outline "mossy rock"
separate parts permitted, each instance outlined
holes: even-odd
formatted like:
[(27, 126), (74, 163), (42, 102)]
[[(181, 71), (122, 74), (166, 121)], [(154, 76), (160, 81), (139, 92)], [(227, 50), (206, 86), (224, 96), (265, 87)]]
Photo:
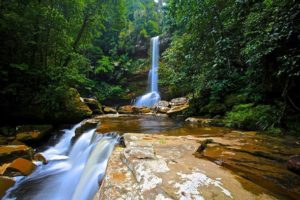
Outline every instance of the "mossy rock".
[(102, 106), (96, 99), (90, 98), (83, 98), (84, 103), (90, 108), (91, 111), (92, 109), (93, 114), (103, 114), (102, 107)]
[(62, 101), (63, 103), (63, 109), (54, 114), (54, 121), (69, 123), (77, 122), (89, 117), (93, 114), (90, 108), (81, 100), (80, 95), (76, 89), (72, 88), (70, 88), (66, 93)]

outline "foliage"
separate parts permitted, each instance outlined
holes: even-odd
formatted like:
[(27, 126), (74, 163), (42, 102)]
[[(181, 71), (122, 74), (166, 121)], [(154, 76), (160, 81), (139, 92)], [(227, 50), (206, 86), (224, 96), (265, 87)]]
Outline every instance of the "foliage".
[(243, 129), (247, 129), (266, 130), (271, 129), (277, 126), (278, 124), (278, 115), (280, 115), (280, 111), (274, 106), (266, 105), (256, 105), (256, 106), (252, 104), (242, 104), (235, 106), (232, 111), (228, 112), (226, 115), (226, 125), (230, 127), (238, 128)]
[[(175, 96), (179, 94), (190, 94), (193, 98), (191, 102), (192, 113), (197, 114), (203, 112), (203, 108), (209, 107), (213, 104), (226, 104), (228, 111), (233, 106), (242, 103), (268, 104), (273, 105), (277, 102), (282, 102), (280, 107), (281, 115), (276, 115), (282, 126), (288, 112), (294, 113), (299, 112), (288, 100), (291, 95), (294, 99), (298, 99), (296, 86), (299, 82), (300, 69), (299, 65), (300, 53), (299, 47), (300, 43), (299, 37), (300, 27), (299, 14), (300, 3), (294, 0), (247, 0), (243, 1), (227, 0), (205, 0), (201, 1), (193, 0), (182, 1), (174, 0), (169, 0), (165, 9), (165, 17), (166, 21), (164, 29), (172, 35), (172, 41), (170, 46), (163, 55), (163, 66), (160, 72), (161, 84), (173, 91)], [(232, 94), (242, 98), (235, 102), (230, 102), (226, 94)], [(250, 123), (256, 127), (255, 123)], [(206, 109), (208, 113), (210, 109)]]
[[(127, 76), (132, 72), (131, 68), (134, 62), (125, 51), (133, 47), (137, 41), (147, 42), (148, 38), (158, 33), (158, 20), (156, 12), (157, 6), (153, 1), (147, 0), (140, 1), (110, 0), (79, 0), (57, 1), (30, 1), (12, 0), (10, 1), (0, 1), (0, 73), (1, 77), (0, 84), (0, 109), (5, 113), (20, 113), (29, 108), (42, 108), (41, 115), (48, 113), (54, 113), (63, 109), (63, 99), (68, 98), (67, 91), (71, 88), (76, 88), (84, 96), (93, 96), (103, 100), (109, 98), (117, 98), (122, 95), (126, 89)], [(143, 36), (139, 33), (144, 30)]]

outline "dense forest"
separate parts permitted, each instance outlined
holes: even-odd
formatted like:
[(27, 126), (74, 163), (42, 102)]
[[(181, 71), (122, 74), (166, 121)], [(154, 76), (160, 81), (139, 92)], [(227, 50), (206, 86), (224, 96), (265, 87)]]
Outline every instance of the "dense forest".
[(18, 0), (1, 0), (0, 5), (0, 30), (1, 52), (0, 56), (1, 90), (0, 102), (1, 116), (7, 120), (2, 123), (16, 123), (16, 121), (33, 121), (38, 122), (67, 120), (73, 108), (68, 102), (78, 91), (82, 97), (92, 97), (103, 103), (124, 99), (130, 100), (135, 97), (137, 91), (128, 85), (134, 75), (141, 73), (149, 67), (148, 51), (151, 37), (159, 35), (167, 44), (166, 48), (161, 48), (161, 57), (159, 73), (160, 89), (168, 94), (166, 98), (188, 96), (190, 100), (190, 108), (184, 112), (185, 116), (203, 116), (217, 118), (225, 118), (225, 124), (230, 127), (265, 131), (275, 134), (284, 133), (297, 134), (299, 130), (300, 109), (299, 103), (300, 19), (300, 3), (295, 0), (169, 0), (162, 1), (142, 0), (69, 0), (65, 1), (47, 0), (24, 1)]

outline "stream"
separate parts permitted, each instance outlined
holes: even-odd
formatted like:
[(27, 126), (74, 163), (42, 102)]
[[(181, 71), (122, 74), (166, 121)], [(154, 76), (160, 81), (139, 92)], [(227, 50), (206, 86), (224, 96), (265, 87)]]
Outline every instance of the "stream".
[[(76, 128), (80, 127), (80, 123), (73, 126), (72, 128), (63, 130), (61, 137), (55, 145), (47, 147), (42, 153), (50, 163), (44, 165), (38, 162), (38, 167), (32, 174), (27, 177), (18, 177), (17, 183), (9, 191), (3, 199), (23, 199), (66, 200), (70, 199), (79, 200), (85, 200), (92, 199), (98, 189), (105, 172), (109, 156), (117, 143), (122, 133), (140, 133), (159, 134), (176, 136), (187, 135), (192, 135), (200, 138), (211, 139), (214, 141), (200, 157), (221, 165), (236, 175), (242, 186), (253, 193), (266, 192), (281, 199), (297, 199), (300, 195), (300, 177), (286, 169), (286, 163), (288, 156), (296, 154), (300, 154), (300, 141), (293, 137), (272, 137), (254, 132), (248, 132), (228, 129), (221, 127), (205, 127), (195, 124), (191, 124), (180, 121), (173, 120), (167, 117), (139, 115), (140, 116), (134, 116), (104, 117), (99, 119), (101, 123), (98, 134), (94, 129), (84, 132), (72, 146), (71, 140), (75, 133)], [(250, 187), (254, 182), (258, 187)]]

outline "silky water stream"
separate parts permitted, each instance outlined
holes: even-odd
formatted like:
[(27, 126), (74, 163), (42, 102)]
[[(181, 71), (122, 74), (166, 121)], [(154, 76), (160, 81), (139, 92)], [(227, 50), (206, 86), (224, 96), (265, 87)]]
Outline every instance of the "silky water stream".
[(21, 199), (66, 200), (71, 199), (73, 200), (92, 199), (98, 188), (104, 174), (109, 156), (118, 140), (119, 136), (115, 133), (101, 134), (96, 133), (94, 129), (85, 132), (78, 139), (74, 145), (71, 144), (71, 138), (75, 135), (75, 131), (80, 125), (80, 123), (71, 128), (63, 131), (64, 133), (59, 142), (42, 153), (45, 156), (49, 163), (45, 165), (39, 164), (36, 170), (28, 177), (19, 177), (17, 183), (8, 193), (3, 199)]

